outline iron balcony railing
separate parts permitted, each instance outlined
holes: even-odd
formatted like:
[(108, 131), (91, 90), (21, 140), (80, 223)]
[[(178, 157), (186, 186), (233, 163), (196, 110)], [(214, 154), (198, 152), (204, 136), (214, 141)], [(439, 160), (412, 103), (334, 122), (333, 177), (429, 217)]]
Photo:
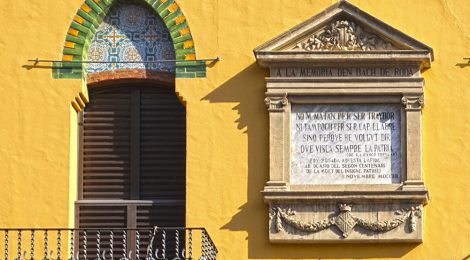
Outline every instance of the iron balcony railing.
[(166, 228), (155, 227), (151, 228), (124, 229), (120, 228), (81, 228), (77, 229), (59, 228), (0, 228), (0, 260), (2, 255), (5, 260), (13, 259), (18, 260), (79, 260), (83, 259), (104, 260), (131, 260), (136, 259), (155, 260), (159, 259), (178, 260), (188, 259), (201, 260), (216, 260), (217, 249), (205, 228)]

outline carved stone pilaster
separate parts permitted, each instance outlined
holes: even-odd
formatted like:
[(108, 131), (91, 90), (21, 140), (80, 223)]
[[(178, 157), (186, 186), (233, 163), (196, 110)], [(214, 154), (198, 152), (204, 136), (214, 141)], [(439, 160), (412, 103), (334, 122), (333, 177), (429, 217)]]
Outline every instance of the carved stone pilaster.
[(271, 97), (266, 97), (265, 100), (264, 100), (269, 112), (283, 112), (285, 108), (285, 107), (288, 103), (288, 101), (287, 96), (279, 97), (275, 97), (269, 96)]
[(420, 96), (403, 96), (401, 100), (403, 105), (405, 108), (405, 110), (417, 111), (421, 110), (424, 106), (424, 96), (422, 95)]

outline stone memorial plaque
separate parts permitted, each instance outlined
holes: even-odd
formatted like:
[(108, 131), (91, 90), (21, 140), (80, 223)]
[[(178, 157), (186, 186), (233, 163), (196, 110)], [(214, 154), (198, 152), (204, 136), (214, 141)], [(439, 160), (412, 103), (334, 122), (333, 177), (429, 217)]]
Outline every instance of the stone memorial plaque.
[(269, 69), (270, 73), (266, 80), (266, 95), (264, 100), (269, 114), (269, 178), (262, 192), (264, 201), (269, 205), (269, 240), (274, 243), (381, 243), (419, 243), (423, 241), (423, 206), (427, 204), (429, 196), (422, 177), (421, 124), (422, 109), (425, 104), (422, 71), (431, 67), (433, 56), (432, 48), (380, 21), (346, 1), (339, 1), (320, 13), (259, 46), (254, 51), (259, 66)]
[(389, 104), (350, 104), (344, 105), (322, 104), (293, 104), (291, 118), (291, 171), (290, 184), (384, 184), (399, 183), (401, 179), (401, 161), (400, 106)]

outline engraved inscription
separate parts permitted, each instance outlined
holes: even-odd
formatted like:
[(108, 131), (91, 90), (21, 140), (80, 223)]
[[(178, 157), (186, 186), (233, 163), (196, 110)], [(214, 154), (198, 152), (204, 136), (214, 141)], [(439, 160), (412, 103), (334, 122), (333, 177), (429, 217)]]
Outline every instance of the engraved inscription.
[(401, 153), (400, 148), (400, 105), (379, 105), (366, 104), (356, 105), (307, 105), (293, 104), (291, 119), (291, 184), (387, 184), (400, 182)]
[(397, 78), (410, 77), (419, 77), (419, 72), (417, 68), (407, 67), (294, 67), (290, 68), (286, 67), (287, 68), (271, 68), (271, 77), (308, 77), (312, 78), (319, 77), (391, 77)]

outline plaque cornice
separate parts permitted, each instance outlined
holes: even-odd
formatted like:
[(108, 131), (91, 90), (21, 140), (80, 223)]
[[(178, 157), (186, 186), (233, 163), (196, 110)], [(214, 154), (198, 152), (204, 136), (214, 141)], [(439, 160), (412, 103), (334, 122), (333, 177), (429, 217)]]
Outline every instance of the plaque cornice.
[(265, 67), (277, 66), (279, 64), (323, 64), (327, 63), (332, 64), (344, 64), (345, 62), (363, 64), (382, 64), (392, 61), (396, 64), (403, 63), (416, 63), (420, 69), (431, 67), (432, 54), (426, 50), (385, 50), (363, 51), (312, 51), (308, 52), (304, 51), (293, 51), (258, 51), (255, 56), (259, 65)]

